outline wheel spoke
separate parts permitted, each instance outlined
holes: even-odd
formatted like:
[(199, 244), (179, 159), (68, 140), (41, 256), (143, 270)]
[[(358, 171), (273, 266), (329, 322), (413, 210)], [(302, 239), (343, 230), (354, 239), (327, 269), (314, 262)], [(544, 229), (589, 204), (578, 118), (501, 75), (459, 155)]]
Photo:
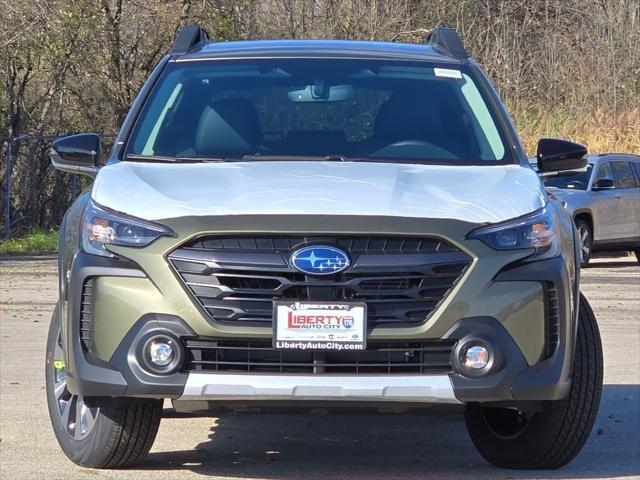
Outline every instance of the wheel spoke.
[(62, 423), (69, 433), (74, 434), (69, 424), (70, 415), (72, 407), (73, 402), (75, 397), (71, 397), (68, 401), (63, 401), (62, 412)]
[(75, 422), (73, 426), (73, 437), (78, 441), (82, 436), (82, 412), (84, 409), (84, 402), (82, 401), (82, 397), (77, 396), (73, 395), (76, 400)]
[(58, 340), (54, 348), (53, 359), (49, 368), (53, 368), (53, 391), (58, 407), (58, 412), (63, 426), (69, 435), (77, 440), (83, 439), (92, 429), (96, 422), (97, 417), (99, 413), (99, 408), (91, 408), (86, 404), (83, 396), (79, 395), (73, 395), (69, 392), (66, 379), (66, 367), (64, 359), (64, 350), (62, 344), (61, 331), (58, 335)]
[(73, 435), (74, 433), (74, 438), (79, 439), (81, 438), (83, 433), (82, 428), (82, 422), (83, 412), (85, 407), (82, 396), (76, 397), (75, 416), (75, 421)]
[(582, 226), (578, 230), (579, 238), (579, 242), (581, 253), (583, 263), (589, 256), (590, 254), (590, 235), (588, 230)]
[(57, 343), (54, 350), (54, 360), (64, 360), (64, 353), (60, 344), (58, 343)]
[(580, 236), (580, 241), (583, 243), (585, 243), (586, 239), (586, 233), (585, 231), (581, 231)]
[(95, 409), (90, 408), (83, 402), (82, 413), (81, 411), (80, 431), (82, 435), (83, 435), (90, 431), (95, 423), (95, 418), (96, 413)]
[(66, 381), (62, 381), (55, 384), (54, 390), (55, 398), (59, 401), (64, 400), (62, 398), (66, 391), (67, 384)]

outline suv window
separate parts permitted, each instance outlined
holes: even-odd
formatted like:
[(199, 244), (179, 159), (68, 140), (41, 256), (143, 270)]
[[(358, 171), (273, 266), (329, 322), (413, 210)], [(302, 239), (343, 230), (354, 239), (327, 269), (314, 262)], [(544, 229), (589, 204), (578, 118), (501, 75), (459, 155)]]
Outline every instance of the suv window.
[(610, 162), (604, 162), (599, 165), (595, 178), (593, 182), (594, 186), (598, 180), (603, 179), (608, 179), (615, 183), (615, 178)]
[(449, 163), (512, 163), (507, 145), (484, 95), (462, 66), (443, 68), (436, 65), (374, 60), (314, 59), (248, 59), (241, 61), (171, 62), (141, 112), (127, 147), (127, 155), (175, 157), (182, 159), (215, 158), (257, 160), (256, 156), (338, 156), (362, 159), (403, 159)]
[(589, 182), (593, 168), (593, 164), (588, 164), (586, 171), (564, 176), (550, 177), (542, 181), (546, 187), (554, 187), (564, 189), (586, 190)]
[(630, 162), (635, 172), (637, 181), (639, 186), (640, 186), (640, 162)]
[(611, 162), (616, 179), (616, 184), (618, 188), (632, 188), (637, 186), (633, 171), (631, 166), (629, 162), (625, 161), (613, 161)]

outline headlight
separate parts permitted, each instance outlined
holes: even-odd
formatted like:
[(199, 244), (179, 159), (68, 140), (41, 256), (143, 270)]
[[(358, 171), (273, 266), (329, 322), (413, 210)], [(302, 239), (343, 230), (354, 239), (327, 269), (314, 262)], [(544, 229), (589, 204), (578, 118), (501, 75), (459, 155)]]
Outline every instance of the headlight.
[(145, 247), (161, 236), (170, 236), (174, 233), (167, 227), (140, 219), (130, 217), (120, 213), (109, 211), (99, 206), (90, 200), (84, 215), (82, 236), (83, 248), (87, 253), (110, 257), (115, 256), (106, 249), (106, 245), (118, 245), (130, 247)]
[(531, 249), (533, 255), (528, 260), (556, 257), (559, 253), (559, 228), (554, 209), (546, 207), (529, 215), (505, 222), (476, 229), (469, 234), (468, 238), (481, 240), (489, 246), (497, 250), (512, 250)]

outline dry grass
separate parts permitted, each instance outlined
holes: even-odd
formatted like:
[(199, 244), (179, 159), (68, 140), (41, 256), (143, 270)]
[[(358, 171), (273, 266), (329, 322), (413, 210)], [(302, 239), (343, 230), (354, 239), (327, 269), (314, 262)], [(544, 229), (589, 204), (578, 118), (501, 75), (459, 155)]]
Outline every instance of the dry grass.
[(640, 154), (640, 109), (636, 108), (617, 115), (607, 111), (597, 111), (589, 113), (572, 113), (543, 111), (533, 108), (524, 113), (514, 115), (514, 120), (528, 154), (535, 154), (537, 140), (544, 136), (549, 136), (569, 139), (586, 145), (590, 153), (625, 152)]

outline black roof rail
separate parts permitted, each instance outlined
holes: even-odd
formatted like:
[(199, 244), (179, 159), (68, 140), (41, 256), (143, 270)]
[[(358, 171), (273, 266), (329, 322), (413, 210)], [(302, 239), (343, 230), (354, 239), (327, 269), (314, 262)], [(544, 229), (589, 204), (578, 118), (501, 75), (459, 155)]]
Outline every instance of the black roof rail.
[(206, 43), (210, 38), (207, 32), (199, 26), (195, 25), (188, 25), (181, 28), (170, 50), (170, 54), (174, 55), (178, 55), (187, 53), (195, 46), (201, 43)]
[(439, 26), (433, 29), (426, 37), (424, 43), (429, 45), (444, 53), (461, 60), (469, 58), (470, 56), (455, 29), (448, 27)]

